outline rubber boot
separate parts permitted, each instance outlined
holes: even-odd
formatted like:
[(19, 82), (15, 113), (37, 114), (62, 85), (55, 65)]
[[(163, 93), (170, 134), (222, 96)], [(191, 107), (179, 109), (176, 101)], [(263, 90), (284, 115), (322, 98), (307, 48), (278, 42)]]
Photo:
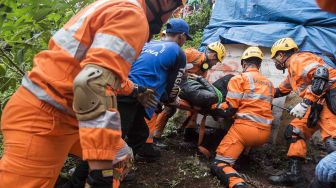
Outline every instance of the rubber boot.
[(303, 158), (296, 157), (292, 157), (291, 159), (290, 157), (289, 170), (286, 172), (277, 176), (270, 176), (269, 179), (270, 183), (274, 185), (292, 186), (300, 184), (304, 184), (304, 178), (302, 174), (302, 164), (304, 160)]
[(155, 149), (154, 148), (152, 143), (146, 143), (137, 151), (135, 159), (140, 162), (154, 162), (160, 158), (161, 156), (161, 152), (159, 150)]
[(234, 188), (246, 188), (248, 187), (246, 183), (234, 169), (227, 163), (223, 161), (217, 160), (215, 159), (210, 165), (210, 170), (212, 175), (216, 176), (224, 186), (226, 188), (230, 186)]

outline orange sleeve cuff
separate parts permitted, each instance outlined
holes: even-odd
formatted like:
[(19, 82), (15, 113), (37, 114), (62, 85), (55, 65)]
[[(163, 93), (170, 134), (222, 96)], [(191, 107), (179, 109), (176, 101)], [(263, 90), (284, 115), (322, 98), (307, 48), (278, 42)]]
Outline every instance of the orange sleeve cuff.
[(211, 105), (211, 109), (213, 110), (217, 108), (217, 103)]
[(121, 88), (117, 90), (117, 93), (121, 95), (130, 95), (133, 91), (134, 87), (134, 83), (130, 80), (127, 80), (121, 83)]
[(115, 160), (116, 156), (117, 153), (124, 147), (125, 143), (122, 139), (121, 136), (121, 132), (116, 130), (101, 128), (80, 128), (79, 130), (81, 147), (82, 147), (83, 160)]
[(306, 92), (305, 96), (303, 97), (313, 102), (316, 102), (319, 98), (320, 97), (311, 92)]
[(224, 102), (220, 104), (219, 105), (215, 103), (216, 104), (211, 105), (211, 109), (217, 109), (217, 108), (225, 110), (226, 109), (229, 107), (227, 103), (225, 102)]

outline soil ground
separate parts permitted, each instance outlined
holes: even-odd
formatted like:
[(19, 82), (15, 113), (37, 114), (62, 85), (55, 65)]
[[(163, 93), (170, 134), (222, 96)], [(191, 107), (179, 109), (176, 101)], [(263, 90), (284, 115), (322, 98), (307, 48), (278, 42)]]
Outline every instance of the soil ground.
[[(183, 120), (183, 115), (180, 114), (169, 121), (165, 136), (164, 142), (168, 147), (160, 149), (162, 157), (157, 162), (151, 163), (135, 163), (136, 168), (135, 173), (137, 177), (136, 180), (130, 183), (123, 183), (122, 187), (133, 188), (144, 187), (142, 188), (171, 187), (191, 188), (200, 187), (215, 188), (224, 187), (216, 178), (211, 175), (208, 167), (210, 160), (205, 159), (198, 153), (196, 148), (184, 142), (178, 128)], [(248, 183), (250, 187), (263, 188), (281, 188), (281, 186), (272, 186), (266, 179), (271, 175), (277, 175), (284, 171), (287, 167), (287, 161), (286, 156), (287, 150), (287, 146), (283, 145), (277, 145), (265, 144), (263, 147), (251, 149), (248, 154), (243, 154), (234, 167), (244, 178)], [(318, 161), (325, 153), (320, 145), (313, 144), (310, 140), (310, 148), (307, 159), (303, 167), (306, 180), (304, 184), (296, 187), (307, 187), (309, 182), (313, 179), (315, 165)]]

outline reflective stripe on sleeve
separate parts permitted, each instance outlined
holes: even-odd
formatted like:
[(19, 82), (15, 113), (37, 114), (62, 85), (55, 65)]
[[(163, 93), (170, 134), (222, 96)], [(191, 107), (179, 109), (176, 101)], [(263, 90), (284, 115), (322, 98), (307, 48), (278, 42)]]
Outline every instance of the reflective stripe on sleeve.
[(234, 92), (230, 91), (228, 91), (226, 97), (238, 99), (241, 99), (243, 97), (243, 93)]
[(121, 122), (119, 112), (115, 111), (106, 111), (106, 112), (94, 119), (85, 121), (79, 121), (79, 127), (82, 128), (104, 128), (111, 129), (119, 131), (121, 130)]
[[(81, 43), (74, 36), (78, 30), (83, 24), (88, 16), (89, 16), (95, 12), (99, 6), (103, 5), (104, 3), (111, 2), (111, 0), (99, 0), (94, 3), (76, 22), (67, 29), (62, 28), (55, 33), (52, 38), (57, 44), (60, 47), (70, 54), (74, 58), (80, 61), (84, 58), (89, 47)], [(135, 51), (128, 43), (117, 37), (113, 35), (108, 35), (106, 34), (105, 38), (101, 34), (97, 34), (99, 35), (94, 37), (98, 39), (97, 40), (94, 45), (98, 48), (103, 48), (111, 50), (118, 54), (122, 57), (127, 61), (131, 63), (135, 60)], [(126, 0), (129, 2), (139, 7), (142, 7), (136, 0)], [(104, 43), (99, 45), (98, 41)], [(109, 40), (104, 41), (103, 39), (108, 39)]]
[(91, 48), (100, 48), (109, 50), (119, 55), (124, 59), (130, 63), (132, 63), (134, 62), (136, 57), (136, 53), (133, 47), (129, 44), (123, 40), (118, 37), (114, 35), (107, 34), (101, 33), (96, 33), (94, 40), (91, 46)]

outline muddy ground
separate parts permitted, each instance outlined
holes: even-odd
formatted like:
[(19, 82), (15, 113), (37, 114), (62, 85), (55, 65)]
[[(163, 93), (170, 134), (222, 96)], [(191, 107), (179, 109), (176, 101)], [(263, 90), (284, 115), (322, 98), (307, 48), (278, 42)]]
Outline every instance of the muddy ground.
[[(129, 183), (124, 183), (122, 187), (133, 188), (140, 188), (173, 187), (189, 188), (201, 187), (214, 188), (223, 187), (218, 180), (211, 175), (208, 166), (210, 161), (204, 158), (198, 153), (196, 148), (184, 142), (178, 128), (183, 120), (183, 115), (181, 116), (176, 116), (169, 121), (168, 127), (165, 133), (164, 142), (167, 146), (166, 148), (160, 148), (162, 156), (156, 163), (136, 163), (136, 168), (135, 172), (137, 176), (136, 181)], [(262, 148), (252, 148), (249, 153), (241, 157), (237, 162), (235, 167), (245, 179), (249, 183), (250, 187), (265, 188), (279, 188), (282, 186), (274, 186), (268, 183), (267, 178), (271, 175), (275, 175), (281, 173), (286, 168), (287, 164), (286, 154), (288, 146), (280, 145), (265, 144)], [(307, 187), (309, 181), (312, 180), (315, 166), (318, 161), (325, 153), (322, 146), (318, 144), (314, 144), (310, 141), (310, 148), (308, 156), (303, 168), (306, 179), (305, 184), (297, 187)]]

